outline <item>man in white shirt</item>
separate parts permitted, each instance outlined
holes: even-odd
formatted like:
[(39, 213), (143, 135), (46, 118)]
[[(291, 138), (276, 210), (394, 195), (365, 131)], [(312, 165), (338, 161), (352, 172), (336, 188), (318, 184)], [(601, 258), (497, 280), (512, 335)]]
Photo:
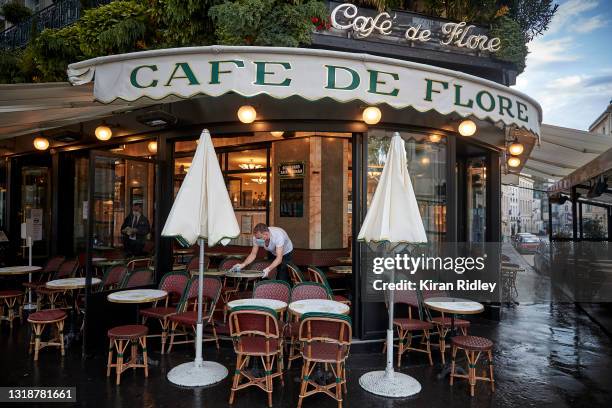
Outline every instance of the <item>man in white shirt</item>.
[(243, 263), (236, 265), (237, 268), (241, 269), (253, 262), (256, 258), (260, 247), (264, 247), (268, 251), (275, 257), (271, 264), (263, 270), (264, 274), (264, 278), (267, 277), (269, 272), (277, 267), (277, 279), (289, 282), (289, 278), (286, 264), (292, 260), (293, 245), (287, 233), (282, 228), (276, 227), (268, 227), (266, 224), (260, 223), (253, 228), (253, 244), (252, 251)]

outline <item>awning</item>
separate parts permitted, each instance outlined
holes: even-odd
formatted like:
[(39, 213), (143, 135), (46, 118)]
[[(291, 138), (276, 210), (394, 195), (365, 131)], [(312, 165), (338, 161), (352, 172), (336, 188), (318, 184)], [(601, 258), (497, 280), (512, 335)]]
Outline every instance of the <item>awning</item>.
[(70, 81), (77, 86), (94, 81), (94, 95), (96, 100), (106, 104), (116, 101), (135, 101), (144, 97), (159, 101), (171, 96), (189, 98), (198, 95), (220, 96), (232, 92), (248, 97), (264, 94), (281, 99), (297, 95), (311, 101), (329, 98), (342, 102), (358, 100), (370, 105), (386, 104), (395, 108), (411, 107), (421, 112), (433, 110), (444, 115), (453, 113), (525, 129), (539, 136), (542, 115), (539, 104), (527, 96), (511, 88), (473, 76), (437, 67), (370, 55), (301, 48), (208, 46), (166, 49), (100, 57), (70, 65), (68, 71)]
[(612, 147), (612, 137), (578, 130), (543, 124), (541, 128), (541, 144), (534, 147), (521, 172), (546, 179), (557, 180), (566, 176), (583, 166), (604, 152)]
[(41, 83), (39, 84), (22, 84), (0, 85), (0, 139), (5, 139), (27, 134), (35, 133), (108, 116), (128, 110), (143, 106), (154, 104), (158, 102), (142, 100), (135, 103), (129, 103), (121, 101), (109, 105), (96, 102), (93, 96), (93, 85), (78, 87), (72, 86), (68, 83)]

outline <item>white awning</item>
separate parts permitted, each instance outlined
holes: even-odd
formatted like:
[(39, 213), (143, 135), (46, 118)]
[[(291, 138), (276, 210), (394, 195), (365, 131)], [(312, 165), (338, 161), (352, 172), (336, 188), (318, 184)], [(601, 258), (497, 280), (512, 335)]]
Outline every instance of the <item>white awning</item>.
[(566, 176), (595, 158), (612, 147), (612, 138), (604, 135), (573, 129), (544, 124), (542, 124), (541, 144), (534, 147), (523, 169), (522, 173), (553, 180), (557, 180)]
[(144, 97), (159, 101), (171, 96), (189, 98), (198, 95), (220, 96), (232, 92), (248, 97), (263, 94), (282, 99), (297, 95), (311, 101), (329, 98), (342, 102), (358, 100), (370, 105), (386, 104), (395, 108), (411, 107), (420, 112), (434, 110), (444, 115), (456, 113), (463, 117), (469, 116), (495, 123), (518, 127), (539, 135), (542, 115), (540, 105), (529, 97), (515, 90), (481, 78), (455, 71), (411, 62), (363, 54), (299, 48), (209, 46), (166, 49), (100, 57), (72, 64), (68, 68), (69, 79), (76, 86), (94, 81), (94, 96), (99, 102), (110, 103), (118, 100), (136, 101)]

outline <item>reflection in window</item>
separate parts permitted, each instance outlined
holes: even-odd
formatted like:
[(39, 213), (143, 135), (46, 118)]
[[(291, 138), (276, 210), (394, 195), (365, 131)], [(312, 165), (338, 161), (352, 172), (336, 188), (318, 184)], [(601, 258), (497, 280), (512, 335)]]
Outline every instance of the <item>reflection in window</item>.
[[(446, 232), (446, 140), (429, 135), (403, 132), (399, 132), (405, 142), (409, 175), (414, 189), (426, 232), (430, 241), (442, 241)], [(368, 133), (367, 147), (368, 153), (367, 194), (367, 205), (369, 206), (384, 166), (391, 139), (394, 132), (375, 129)]]
[(581, 203), (582, 209), (582, 238), (590, 240), (607, 240), (608, 234), (608, 213), (607, 208), (585, 203)]
[(467, 160), (467, 215), (468, 237), (469, 242), (485, 242), (486, 232), (486, 179), (487, 175), (486, 168), (486, 162), (484, 157), (471, 158)]

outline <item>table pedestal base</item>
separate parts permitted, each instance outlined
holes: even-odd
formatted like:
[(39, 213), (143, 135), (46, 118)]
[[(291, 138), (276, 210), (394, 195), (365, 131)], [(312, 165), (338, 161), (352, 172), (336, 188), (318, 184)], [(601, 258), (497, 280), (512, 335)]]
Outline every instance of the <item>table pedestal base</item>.
[(28, 303), (23, 306), (24, 311), (25, 310), (29, 310), (27, 311), (36, 310), (37, 308), (37, 307), (35, 303)]
[(173, 368), (168, 374), (167, 377), (170, 382), (174, 384), (186, 387), (190, 387), (207, 386), (215, 384), (221, 381), (228, 376), (228, 372), (227, 368), (220, 364), (210, 361), (203, 361), (200, 367), (196, 367), (194, 361), (185, 363)]
[(385, 377), (385, 371), (372, 371), (361, 376), (359, 380), (360, 386), (367, 391), (374, 394), (386, 397), (401, 398), (409, 397), (418, 393), (421, 391), (421, 385), (417, 380), (410, 376), (399, 372), (394, 372), (392, 378)]

